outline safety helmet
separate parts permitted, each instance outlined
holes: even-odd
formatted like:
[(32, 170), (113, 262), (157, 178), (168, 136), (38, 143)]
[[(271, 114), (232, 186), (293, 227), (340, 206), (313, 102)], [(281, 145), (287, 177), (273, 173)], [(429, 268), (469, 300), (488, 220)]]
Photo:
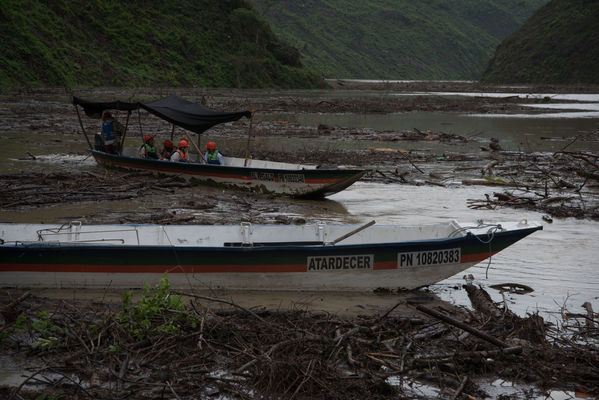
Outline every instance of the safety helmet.
[(146, 134), (145, 136), (144, 134), (144, 143), (148, 143), (153, 137), (154, 136), (150, 134)]
[(171, 141), (167, 139), (163, 143), (163, 147), (168, 149), (172, 149), (174, 145), (173, 145), (172, 141)]
[(110, 112), (108, 111), (104, 111), (102, 115), (103, 120), (104, 119), (107, 118), (110, 118), (112, 116)]
[(216, 150), (217, 148), (216, 143), (214, 142), (209, 142), (206, 144), (206, 148), (210, 150)]
[(180, 140), (178, 144), (178, 147), (188, 147), (188, 141), (184, 138)]

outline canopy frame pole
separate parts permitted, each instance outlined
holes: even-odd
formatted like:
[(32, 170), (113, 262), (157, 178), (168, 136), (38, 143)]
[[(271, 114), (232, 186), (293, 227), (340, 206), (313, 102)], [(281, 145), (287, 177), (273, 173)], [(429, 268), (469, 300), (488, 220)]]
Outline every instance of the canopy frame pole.
[(172, 142), (174, 138), (175, 128), (175, 124), (172, 124), (172, 128), (170, 138), (170, 139)]
[(125, 127), (122, 138), (121, 137), (120, 148), (121, 153), (122, 155), (122, 150), (124, 145), (125, 139), (127, 133), (129, 121), (131, 113), (131, 110), (129, 110), (128, 109), (127, 116)]
[(248, 131), (248, 137), (246, 147), (245, 158), (244, 163), (244, 167), (246, 167), (248, 162), (250, 142), (252, 134), (253, 122), (254, 114), (254, 110), (251, 111), (250, 123)]
[(197, 151), (204, 163), (207, 163), (205, 158), (198, 146), (193, 140), (191, 136), (185, 131), (184, 132), (184, 133), (187, 137), (189, 141), (190, 142), (191, 142)]
[(140, 131), (140, 136), (143, 142), (143, 132), (141, 120), (141, 114), (139, 108), (138, 109), (138, 120)]
[(83, 125), (78, 106), (74, 104), (74, 106), (76, 110), (80, 126), (84, 135), (89, 146), (90, 150), (94, 148), (93, 147), (90, 140), (89, 139), (85, 129)]

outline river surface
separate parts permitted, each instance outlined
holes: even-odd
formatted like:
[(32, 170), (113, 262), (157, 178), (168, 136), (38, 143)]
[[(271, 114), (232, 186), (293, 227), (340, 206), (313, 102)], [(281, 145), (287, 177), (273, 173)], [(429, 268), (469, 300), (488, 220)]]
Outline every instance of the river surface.
[[(544, 228), (493, 257), (490, 264), (484, 262), (447, 280), (431, 286), (428, 290), (446, 300), (463, 305), (469, 304), (464, 291), (459, 289), (465, 274), (473, 274), (476, 283), (485, 286), (496, 301), (503, 301), (502, 294), (487, 287), (494, 284), (515, 283), (530, 286), (535, 290), (525, 295), (506, 294), (510, 309), (522, 315), (539, 311), (548, 316), (566, 309), (570, 312), (582, 312), (581, 304), (589, 300), (595, 310), (599, 310), (599, 249), (596, 243), (599, 238), (599, 223), (586, 220), (554, 219), (552, 223), (544, 223)], [(599, 95), (584, 95), (578, 99), (586, 103), (538, 106), (531, 114), (505, 115), (482, 115), (459, 113), (406, 113), (369, 115), (349, 114), (297, 114), (276, 113), (260, 116), (264, 120), (282, 119), (308, 126), (322, 124), (385, 130), (419, 129), (482, 138), (498, 138), (505, 150), (518, 150), (552, 152), (566, 147), (570, 150), (599, 151)], [(331, 222), (364, 223), (374, 219), (377, 223), (412, 224), (432, 223), (455, 219), (463, 223), (514, 221), (524, 220), (542, 222), (542, 213), (506, 208), (495, 210), (474, 210), (467, 207), (467, 200), (484, 198), (484, 193), (492, 196), (493, 188), (450, 185), (446, 187), (359, 182), (322, 202), (286, 200), (297, 204), (291, 211), (286, 211), (290, 216)], [(8, 130), (0, 133), (0, 143), (7, 156), (0, 161), (0, 174), (27, 171), (41, 171), (83, 169), (101, 172), (92, 159), (85, 155), (86, 144), (82, 137), (70, 135), (58, 139), (54, 136)], [(320, 294), (293, 295), (297, 304), (318, 308), (339, 311), (359, 312), (376, 303), (384, 307), (394, 305), (395, 299), (391, 296), (335, 294), (328, 299)], [(0, 220), (4, 222), (48, 222), (74, 215), (81, 215), (91, 208), (98, 210), (109, 205), (98, 203), (60, 206), (19, 211), (0, 210)], [(380, 142), (343, 140), (332, 143), (326, 138), (258, 138), (257, 143), (266, 149), (295, 148), (301, 151), (314, 146), (333, 146), (351, 148), (363, 148), (374, 145), (380, 146)], [(385, 147), (414, 148), (441, 154), (445, 151), (462, 152), (476, 151), (480, 143), (464, 144), (449, 144), (390, 142)], [(284, 296), (249, 294), (255, 304), (270, 305), (283, 304)], [(130, 209), (146, 206), (152, 197), (118, 203), (119, 208)], [(243, 145), (240, 139), (220, 140), (224, 146)], [(37, 160), (30, 161), (25, 149), (36, 155)], [(343, 92), (335, 92), (334, 96), (341, 96)], [(465, 94), (444, 93), (449, 96)]]
[[(599, 279), (597, 258), (599, 254), (596, 243), (599, 236), (599, 222), (569, 219), (554, 219), (552, 224), (544, 224), (544, 228), (492, 257), (490, 265), (485, 261), (455, 276), (432, 287), (433, 291), (460, 304), (468, 304), (463, 291), (450, 290), (464, 283), (464, 274), (473, 274), (476, 283), (486, 286), (504, 283), (516, 283), (531, 286), (535, 292), (523, 295), (508, 294), (510, 309), (522, 315), (529, 312), (556, 312), (563, 306), (571, 310), (578, 310), (585, 301), (591, 301), (595, 310), (599, 308)], [(380, 223), (407, 224), (421, 224), (445, 221), (454, 219), (466, 224), (475, 224), (479, 220), (496, 223), (525, 220), (543, 223), (541, 213), (506, 208), (495, 210), (472, 210), (467, 207), (467, 200), (480, 198), (482, 189), (471, 187), (442, 188), (438, 187), (367, 183), (359, 182), (346, 191), (334, 195), (330, 198), (343, 204), (351, 216), (366, 222), (373, 219)], [(490, 295), (498, 301), (502, 300), (502, 295), (489, 288)], [(492, 190), (482, 190), (491, 194)]]

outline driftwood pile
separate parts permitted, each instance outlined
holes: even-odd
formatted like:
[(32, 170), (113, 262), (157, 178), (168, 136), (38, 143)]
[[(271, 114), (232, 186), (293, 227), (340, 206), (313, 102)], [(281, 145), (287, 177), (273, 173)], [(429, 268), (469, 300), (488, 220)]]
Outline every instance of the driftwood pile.
[(176, 188), (191, 186), (187, 183), (175, 181), (171, 179), (158, 179), (153, 177), (151, 173), (110, 173), (100, 174), (88, 171), (79, 173), (54, 172), (46, 173), (28, 173), (0, 175), (0, 209), (12, 209), (25, 206), (38, 206), (45, 205), (77, 203), (81, 202), (118, 200), (135, 198), (145, 194), (158, 193), (172, 193)]
[[(469, 207), (474, 209), (504, 207), (524, 208), (544, 212), (553, 217), (567, 217), (599, 219), (599, 154), (584, 152), (559, 151), (548, 157), (531, 154), (527, 155), (523, 153), (514, 161), (500, 163), (496, 161), (489, 163), (483, 172), (488, 178), (484, 180), (466, 180), (464, 184), (477, 184), (512, 188), (501, 192), (493, 192), (493, 199), (489, 194), (485, 194), (485, 200), (469, 200)], [(493, 178), (495, 173), (502, 178)]]
[[(393, 308), (380, 315), (348, 319), (317, 312), (248, 309), (226, 300), (172, 291), (167, 287), (147, 289), (141, 301), (135, 305), (124, 295), (123, 306), (100, 303), (77, 304), (72, 301), (52, 301), (25, 295), (0, 309), (3, 316), (1, 349), (3, 354), (26, 355), (31, 364), (19, 385), (0, 387), (0, 397), (8, 399), (30, 399), (60, 395), (70, 399), (100, 399), (133, 398), (141, 399), (268, 398), (354, 399), (421, 398), (427, 397), (412, 390), (414, 386), (425, 384), (433, 388), (441, 398), (471, 399), (488, 397), (477, 382), (486, 377), (525, 382), (543, 389), (577, 390), (592, 395), (599, 395), (599, 330), (595, 324), (596, 314), (590, 312), (587, 323), (571, 326), (570, 333), (559, 331), (536, 314), (523, 318), (495, 305), (484, 290), (470, 284), (465, 287), (473, 303), (473, 311), (443, 306), (413, 305), (419, 311), (408, 316), (395, 314)], [(228, 309), (215, 310), (216, 303), (227, 303)]]

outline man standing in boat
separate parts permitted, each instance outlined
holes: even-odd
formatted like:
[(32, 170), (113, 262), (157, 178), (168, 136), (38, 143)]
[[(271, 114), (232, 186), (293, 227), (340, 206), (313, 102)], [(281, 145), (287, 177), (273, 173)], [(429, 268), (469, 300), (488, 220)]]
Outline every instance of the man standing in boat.
[(207, 152), (205, 154), (205, 161), (209, 164), (222, 165), (224, 164), (222, 155), (217, 148), (215, 142), (208, 142), (206, 145)]
[(184, 138), (179, 141), (179, 142), (177, 150), (173, 152), (170, 158), (170, 161), (177, 162), (187, 162), (189, 161), (188, 154), (188, 141)]
[(159, 159), (158, 154), (155, 146), (154, 145), (154, 137), (150, 134), (146, 134), (144, 137), (144, 144), (140, 147), (139, 156), (140, 158), (144, 158)]
[(111, 113), (108, 111), (104, 111), (102, 115), (102, 138), (104, 146), (104, 152), (114, 154), (119, 154), (121, 145), (121, 138), (124, 131), (124, 127), (117, 120), (113, 118)]

